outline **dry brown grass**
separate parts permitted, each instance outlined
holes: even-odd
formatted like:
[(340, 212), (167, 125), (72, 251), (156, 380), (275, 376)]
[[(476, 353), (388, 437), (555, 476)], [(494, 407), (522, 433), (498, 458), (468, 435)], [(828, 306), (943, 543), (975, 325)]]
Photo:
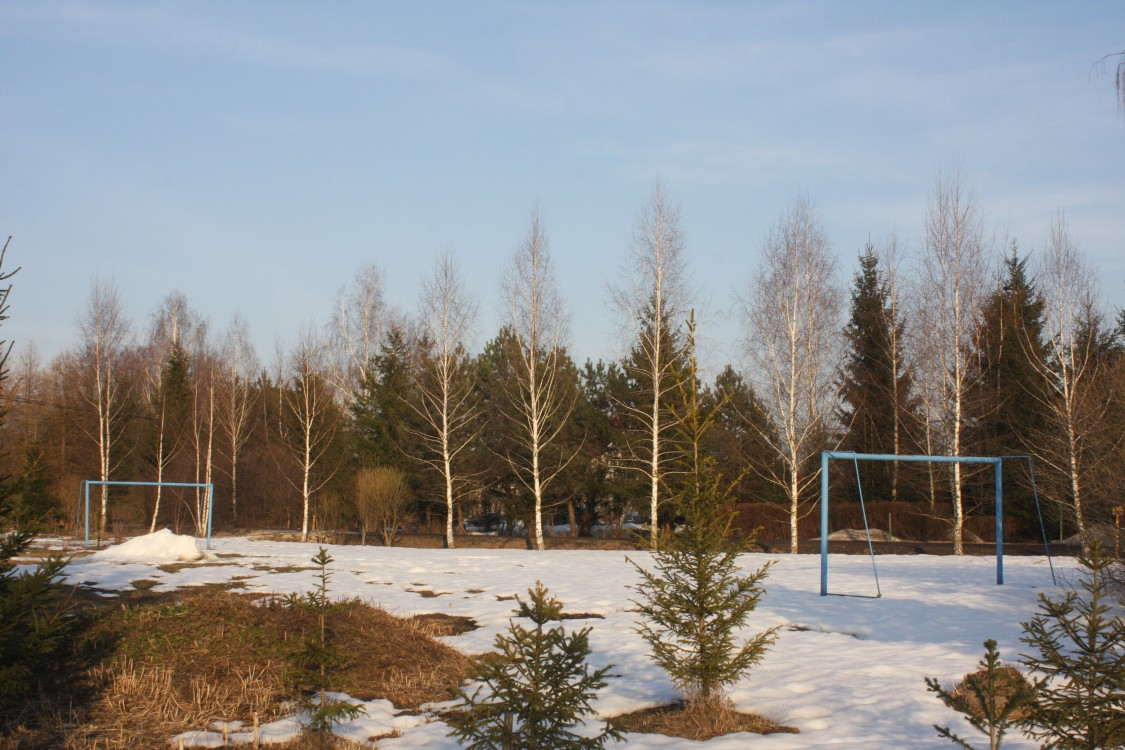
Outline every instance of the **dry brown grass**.
[[(217, 720), (264, 723), (285, 714), (295, 691), (288, 668), (289, 658), (315, 620), (311, 613), (286, 606), (282, 602), (213, 589), (158, 593), (146, 589), (124, 593), (119, 601), (87, 601), (80, 651), (97, 656), (75, 669), (70, 694), (45, 697), (0, 733), (0, 750), (168, 748), (170, 736), (192, 729), (205, 729)], [(469, 659), (433, 638), (436, 624), (393, 617), (381, 609), (353, 600), (334, 607), (329, 623), (341, 651), (351, 656), (349, 665), (337, 675), (336, 688), (364, 701), (383, 697), (401, 708), (414, 708), (425, 702), (451, 698), (467, 671)], [(312, 740), (301, 739), (280, 747), (299, 749), (322, 746)], [(333, 747), (352, 747), (342, 741)]]
[(476, 630), (479, 626), (473, 618), (442, 613), (424, 613), (413, 616), (409, 619), (420, 627), (424, 632), (432, 637), (444, 637), (458, 635)]
[(616, 717), (611, 720), (613, 725), (625, 732), (659, 734), (697, 741), (702, 741), (737, 732), (745, 732), (757, 734), (788, 733), (798, 733), (798, 729), (780, 724), (755, 714), (737, 712), (727, 700), (708, 702), (696, 701), (687, 704), (681, 703), (634, 712)]

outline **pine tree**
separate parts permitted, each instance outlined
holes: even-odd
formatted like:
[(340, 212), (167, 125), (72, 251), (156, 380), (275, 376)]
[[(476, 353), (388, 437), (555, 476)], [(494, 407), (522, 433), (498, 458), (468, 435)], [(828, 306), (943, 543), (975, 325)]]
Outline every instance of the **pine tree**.
[(535, 588), (528, 591), (528, 601), (518, 598), (517, 616), (530, 619), (534, 627), (528, 629), (512, 621), (507, 634), (498, 635), (495, 642), (497, 655), (481, 659), (470, 679), (478, 684), (471, 694), (461, 690), (459, 708), (463, 712), (447, 718), (452, 728), (450, 735), (467, 744), (468, 750), (595, 750), (620, 737), (620, 733), (608, 724), (596, 736), (584, 736), (573, 731), (585, 722), (598, 691), (605, 687), (611, 666), (591, 671), (586, 662), (590, 650), (588, 640), (590, 627), (568, 634), (562, 626), (546, 628), (547, 623), (561, 619), (563, 605), (537, 580)]
[[(966, 676), (961, 685), (952, 690), (944, 689), (936, 679), (926, 678), (927, 688), (939, 697), (946, 706), (962, 713), (972, 727), (988, 737), (990, 750), (998, 750), (1005, 734), (1028, 715), (1036, 700), (1037, 686), (1030, 684), (1015, 667), (1002, 665), (996, 647), (996, 641), (989, 639), (984, 642), (986, 653), (979, 663), (979, 670)], [(938, 734), (965, 750), (976, 750), (973, 746), (952, 732), (949, 727), (933, 725)]]
[(1095, 544), (1089, 553), (1078, 557), (1085, 574), (1080, 583), (1083, 593), (1069, 590), (1060, 601), (1040, 594), (1039, 612), (1031, 621), (1023, 623), (1024, 636), (1020, 639), (1034, 650), (1035, 654), (1023, 656), (1023, 660), (1033, 674), (1041, 675), (1044, 680), (1035, 709), (1026, 723), (1029, 733), (1052, 748), (1070, 749), (1117, 748), (1125, 746), (1125, 620), (1112, 612), (1109, 601), (1109, 570), (1114, 561)]
[(334, 608), (329, 596), (328, 582), (331, 576), (327, 566), (334, 560), (325, 548), (320, 546), (318, 554), (310, 560), (320, 568), (317, 586), (303, 596), (291, 595), (286, 601), (291, 607), (310, 610), (316, 617), (316, 627), (303, 640), (294, 656), (293, 682), (300, 691), (300, 705), (310, 712), (307, 730), (314, 734), (326, 734), (336, 722), (354, 719), (364, 713), (362, 706), (330, 696), (334, 673), (346, 667), (347, 658), (333, 642), (328, 618)]
[[(770, 562), (748, 576), (739, 575), (738, 556), (743, 550), (732, 534), (733, 514), (723, 480), (714, 467), (714, 459), (703, 453), (703, 441), (715, 414), (703, 415), (697, 389), (688, 384), (681, 388), (681, 404), (676, 417), (684, 444), (688, 446), (686, 470), (675, 502), (685, 522), (681, 531), (668, 535), (654, 555), (653, 571), (632, 562), (643, 580), (635, 589), (641, 598), (636, 602), (642, 621), (637, 630), (652, 649), (652, 659), (665, 670), (684, 696), (686, 707), (707, 718), (729, 707), (723, 688), (741, 678), (759, 661), (776, 638), (777, 628), (771, 628), (745, 641), (739, 635), (765, 592), (760, 583), (767, 577)], [(690, 384), (696, 380), (695, 321), (689, 322), (689, 377), (683, 382)]]

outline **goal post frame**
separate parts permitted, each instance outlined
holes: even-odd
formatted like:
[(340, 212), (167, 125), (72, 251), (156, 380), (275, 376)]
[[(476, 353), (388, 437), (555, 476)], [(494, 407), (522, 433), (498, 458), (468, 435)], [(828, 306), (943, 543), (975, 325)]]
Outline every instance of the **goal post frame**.
[(858, 461), (887, 461), (944, 463), (991, 464), (995, 471), (995, 491), (996, 511), (995, 515), (996, 541), (996, 585), (1003, 585), (1003, 524), (1002, 457), (871, 454), (842, 451), (822, 451), (821, 458), (821, 582), (820, 596), (827, 596), (828, 557), (829, 493), (828, 464), (831, 459)]
[(90, 538), (90, 486), (138, 486), (187, 487), (206, 490), (207, 494), (206, 506), (207, 510), (206, 527), (206, 548), (211, 549), (212, 525), (214, 502), (214, 483), (193, 483), (142, 481), (85, 480), (84, 481), (84, 526), (85, 532), (84, 547), (88, 547)]

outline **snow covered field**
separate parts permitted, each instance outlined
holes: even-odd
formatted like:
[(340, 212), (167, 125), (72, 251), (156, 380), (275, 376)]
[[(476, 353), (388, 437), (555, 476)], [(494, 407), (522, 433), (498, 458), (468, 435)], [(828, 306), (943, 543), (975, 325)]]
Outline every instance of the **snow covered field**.
[[(772, 559), (777, 561), (765, 583), (768, 592), (752, 618), (753, 631), (782, 624), (781, 637), (762, 663), (729, 692), (737, 707), (801, 729), (800, 733), (763, 736), (731, 735), (700, 744), (656, 735), (627, 734), (628, 748), (666, 748), (702, 745), (711, 750), (751, 746), (771, 750), (799, 748), (950, 748), (931, 728), (933, 723), (948, 724), (970, 739), (973, 731), (927, 691), (922, 678), (932, 676), (948, 682), (974, 669), (986, 638), (996, 639), (1003, 659), (1014, 661), (1020, 652), (1020, 621), (1031, 618), (1040, 592), (1056, 593), (1045, 558), (1006, 557), (1004, 586), (995, 586), (995, 559), (918, 556), (878, 556), (883, 598), (876, 599), (869, 557), (833, 555), (830, 564), (830, 591), (857, 596), (819, 596), (819, 556), (747, 554), (742, 562), (749, 571)], [(449, 550), (331, 546), (334, 597), (359, 596), (400, 615), (437, 612), (471, 617), (482, 627), (446, 641), (469, 654), (489, 651), (496, 634), (506, 629), (516, 596), (540, 579), (569, 611), (602, 617), (565, 621), (569, 627), (591, 626), (592, 665), (614, 664), (615, 675), (595, 706), (603, 717), (672, 702), (679, 696), (664, 674), (648, 658), (644, 642), (635, 634), (630, 589), (638, 579), (625, 557), (648, 565), (648, 553), (608, 551)], [(319, 545), (224, 538), (214, 540), (212, 556), (170, 573), (159, 569), (157, 545), (136, 544), (137, 550), (104, 552), (75, 560), (68, 569), (70, 580), (108, 591), (126, 589), (137, 579), (158, 580), (157, 591), (209, 583), (240, 582), (248, 592), (286, 593), (311, 589), (313, 582), (312, 558)], [(397, 724), (402, 736), (380, 741), (379, 748), (456, 748), (443, 723), (403, 716)], [(369, 716), (339, 733), (357, 739), (385, 730), (395, 720), (389, 703), (374, 702)], [(1073, 559), (1055, 560), (1060, 579), (1075, 578)], [(1036, 747), (1014, 735), (1006, 747)]]

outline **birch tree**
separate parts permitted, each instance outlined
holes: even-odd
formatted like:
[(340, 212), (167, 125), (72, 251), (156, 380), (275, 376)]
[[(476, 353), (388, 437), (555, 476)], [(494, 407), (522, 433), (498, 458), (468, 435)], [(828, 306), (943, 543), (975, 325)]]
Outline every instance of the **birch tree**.
[[(184, 344), (198, 321), (198, 316), (190, 309), (186, 297), (175, 290), (165, 298), (154, 316), (146, 353), (145, 375), (142, 384), (153, 421), (155, 452), (152, 462), (156, 470), (156, 483), (165, 482), (165, 474), (179, 453), (182, 446), (183, 432), (187, 418), (185, 411), (191, 398), (191, 387), (188, 381), (189, 361)], [(150, 534), (156, 530), (163, 497), (163, 488), (159, 483), (155, 489), (155, 499), (149, 528)]]
[(1059, 213), (1052, 222), (1038, 272), (1044, 306), (1043, 358), (1034, 361), (1044, 384), (1043, 404), (1050, 427), (1036, 441), (1038, 457), (1065, 479), (1065, 490), (1060, 493), (1060, 505), (1068, 505), (1078, 532), (1084, 535), (1087, 529), (1086, 487), (1087, 453), (1092, 436), (1102, 427), (1107, 402), (1099, 397), (1099, 389), (1095, 387), (1101, 360), (1099, 356), (1101, 318), (1097, 302), (1097, 281), (1069, 232), (1064, 214)]
[(780, 461), (765, 465), (769, 480), (783, 490), (789, 504), (790, 552), (798, 552), (798, 528), (802, 497), (819, 478), (819, 462), (814, 460), (818, 452), (825, 448), (833, 410), (837, 404), (839, 387), (836, 375), (840, 359), (839, 335), (842, 294), (835, 282), (836, 261), (829, 251), (827, 239), (807, 198), (801, 197), (793, 205), (770, 231), (763, 247), (761, 264), (749, 281), (740, 301), (744, 332), (744, 344), (760, 384), (757, 390), (776, 430), (765, 431), (762, 438), (772, 445)]
[[(81, 352), (82, 365), (87, 379), (81, 395), (96, 417), (96, 430), (91, 436), (97, 450), (99, 481), (108, 481), (123, 456), (116, 442), (124, 425), (125, 385), (118, 372), (122, 356), (129, 339), (130, 325), (124, 315), (116, 285), (113, 281), (95, 278), (84, 310), (77, 323), (82, 337)], [(99, 535), (105, 534), (108, 512), (108, 488), (104, 483), (101, 487), (98, 527)]]
[(459, 465), (460, 459), (480, 432), (481, 414), (474, 381), (472, 362), (465, 348), (476, 321), (477, 307), (458, 273), (452, 256), (447, 252), (440, 256), (431, 274), (423, 283), (420, 301), (419, 323), (423, 339), (429, 347), (422, 359), (422, 369), (418, 384), (419, 402), (414, 407), (421, 421), (421, 429), (416, 432), (427, 450), (423, 461), (440, 475), (446, 511), (445, 535), (447, 548), (454, 548), (454, 510), (467, 480)]
[(331, 369), (333, 384), (345, 399), (350, 399), (361, 382), (370, 375), (374, 359), (378, 354), (391, 317), (391, 312), (385, 300), (383, 271), (375, 264), (368, 264), (357, 270), (350, 286), (341, 287), (337, 293), (330, 326), (330, 342), (333, 354)]
[(643, 475), (648, 491), (651, 545), (656, 548), (659, 537), (659, 511), (667, 467), (675, 452), (670, 436), (675, 428), (670, 402), (681, 382), (686, 348), (683, 326), (689, 308), (686, 263), (679, 207), (669, 203), (661, 184), (657, 182), (648, 204), (637, 219), (624, 272), (625, 284), (611, 288), (613, 303), (629, 334), (631, 353), (623, 362), (623, 368), (634, 389), (630, 399), (616, 404), (634, 428), (626, 467)]
[(219, 426), (225, 438), (230, 468), (232, 518), (238, 519), (238, 469), (240, 453), (250, 437), (255, 411), (257, 391), (254, 386), (259, 367), (255, 350), (250, 342), (248, 324), (240, 316), (236, 316), (222, 338), (218, 372), (220, 386)]
[[(192, 364), (192, 424), (191, 435), (195, 462), (195, 484), (213, 485), (213, 479), (216, 426), (216, 397), (218, 374), (218, 357), (210, 340), (209, 327), (205, 321), (199, 321), (195, 327), (189, 345)], [(197, 487), (195, 493), (195, 518), (197, 534), (202, 535), (206, 534), (206, 524), (214, 502), (214, 492)]]
[(288, 382), (282, 386), (285, 413), (292, 425), (284, 433), (287, 448), (298, 466), (300, 482), (296, 486), (302, 501), (302, 516), (301, 529), (302, 541), (309, 541), (311, 497), (333, 477), (335, 467), (325, 466), (339, 425), (340, 413), (331, 387), (324, 375), (323, 347), (311, 327), (306, 327), (287, 358)]
[[(939, 174), (931, 191), (925, 217), (924, 251), (920, 265), (921, 274), (920, 295), (927, 311), (923, 329), (929, 340), (925, 348), (930, 358), (927, 365), (938, 378), (940, 399), (936, 416), (944, 425), (945, 453), (961, 456), (966, 420), (966, 404), (972, 385), (969, 353), (975, 349), (973, 338), (978, 328), (978, 317), (987, 284), (989, 265), (982, 214), (974, 191), (963, 183), (958, 171), (950, 175)], [(963, 554), (964, 510), (962, 464), (952, 465), (952, 537), (955, 554)]]
[(573, 454), (549, 461), (545, 450), (555, 442), (565, 427), (575, 404), (574, 393), (566, 388), (562, 376), (562, 367), (566, 358), (564, 343), (567, 321), (557, 289), (546, 237), (539, 210), (534, 209), (528, 234), (514, 254), (502, 283), (502, 295), (510, 314), (510, 329), (515, 341), (514, 383), (510, 384), (514, 426), (513, 439), (521, 449), (507, 458), (519, 480), (533, 497), (533, 530), (536, 549), (545, 549), (542, 521), (545, 494), (549, 485), (573, 458)]

